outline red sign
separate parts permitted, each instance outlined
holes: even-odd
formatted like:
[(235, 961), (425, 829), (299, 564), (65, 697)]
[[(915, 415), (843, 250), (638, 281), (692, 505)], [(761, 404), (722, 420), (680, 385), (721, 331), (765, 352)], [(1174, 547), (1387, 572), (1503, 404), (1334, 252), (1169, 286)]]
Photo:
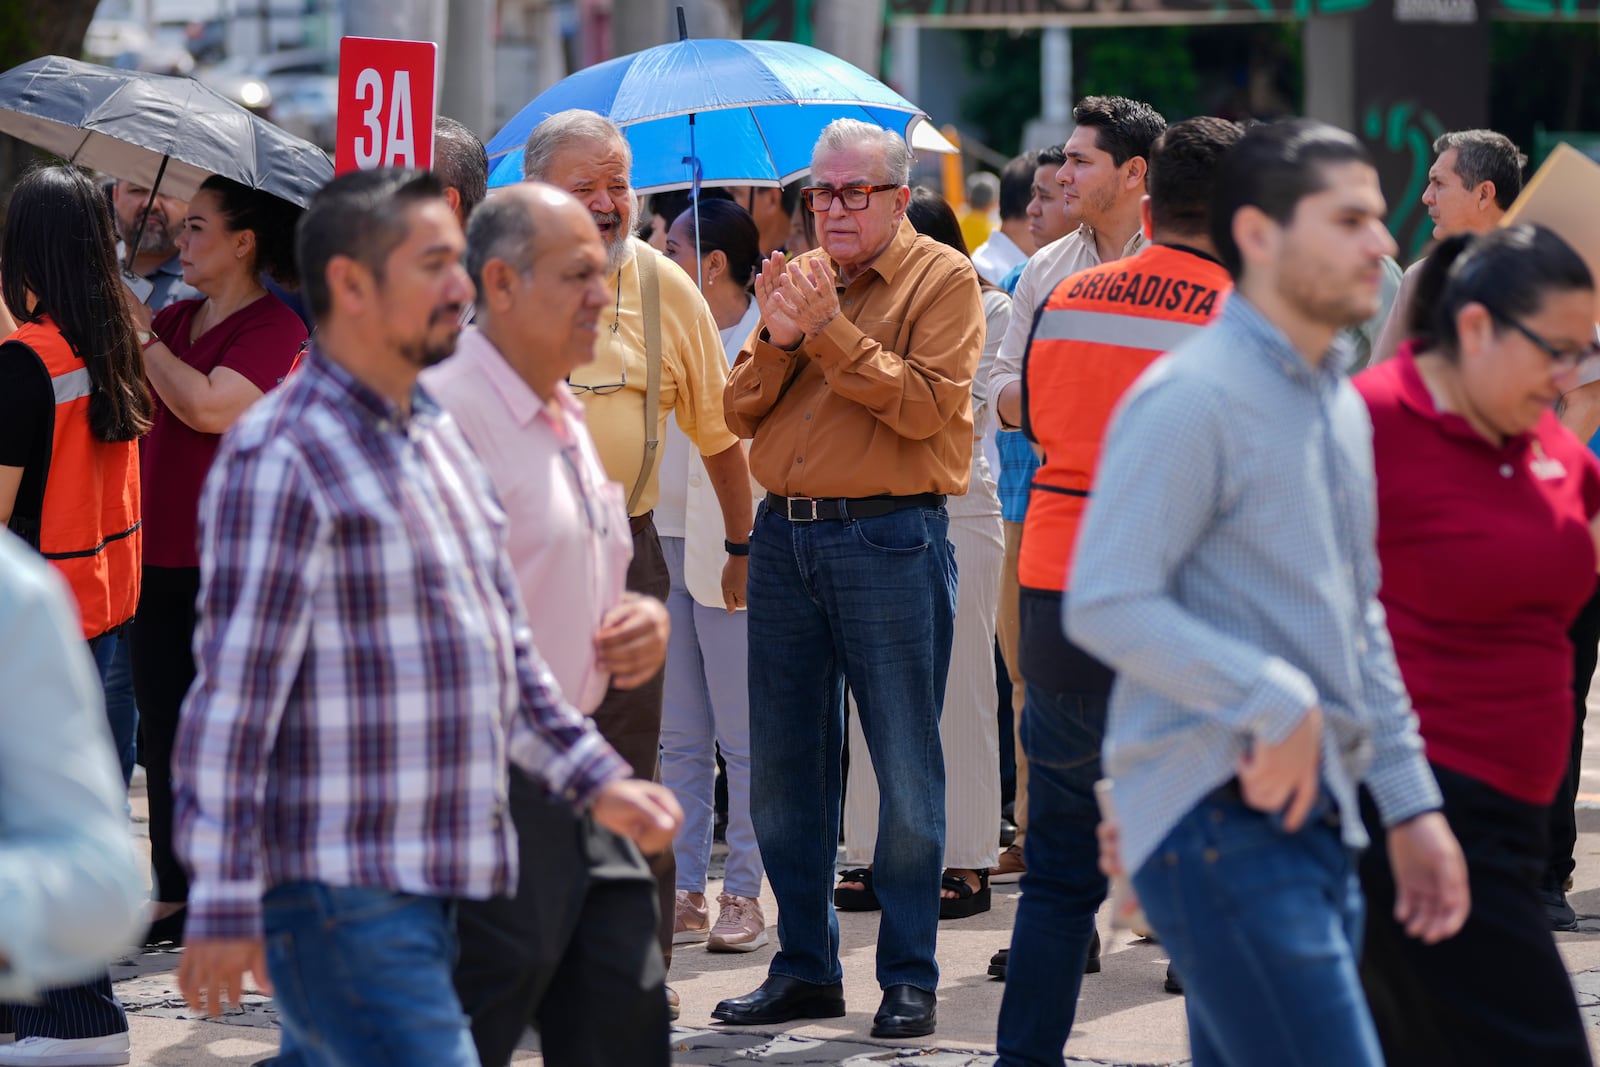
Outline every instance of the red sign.
[(335, 164), (337, 173), (384, 167), (431, 168), (437, 48), (433, 42), (346, 37), (341, 39)]

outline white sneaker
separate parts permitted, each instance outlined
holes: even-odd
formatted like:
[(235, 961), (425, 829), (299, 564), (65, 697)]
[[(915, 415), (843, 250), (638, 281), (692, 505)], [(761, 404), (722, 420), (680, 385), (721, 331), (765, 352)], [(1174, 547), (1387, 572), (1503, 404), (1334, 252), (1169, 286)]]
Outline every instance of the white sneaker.
[(707, 949), (714, 952), (749, 952), (766, 945), (769, 941), (759, 900), (721, 892), (718, 897), (719, 911), (717, 921), (710, 931)]
[(701, 896), (701, 901), (697, 906), (687, 891), (677, 890), (675, 896), (675, 923), (672, 944), (692, 944), (706, 941), (710, 928), (708, 917), (708, 908), (704, 902), (703, 894), (695, 894)]
[(34, 1036), (22, 1038), (11, 1045), (0, 1049), (0, 1067), (29, 1067), (33, 1065), (46, 1065), (50, 1067), (114, 1067), (131, 1063), (130, 1037), (128, 1031), (105, 1036), (81, 1039), (57, 1039)]

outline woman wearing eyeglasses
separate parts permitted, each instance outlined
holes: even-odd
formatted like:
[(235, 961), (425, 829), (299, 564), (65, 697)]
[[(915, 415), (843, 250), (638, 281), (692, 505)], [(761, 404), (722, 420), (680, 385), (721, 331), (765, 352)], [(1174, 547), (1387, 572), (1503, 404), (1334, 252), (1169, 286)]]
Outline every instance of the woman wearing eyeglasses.
[(1574, 251), (1547, 229), (1519, 225), (1484, 236), (1451, 238), (1437, 247), (1419, 280), (1408, 341), (1391, 360), (1361, 374), (1354, 382), (1371, 410), (1378, 500), (1378, 549), (1384, 577), (1380, 594), (1401, 673), (1418, 716), (1425, 749), (1444, 796), (1444, 812), (1467, 858), (1473, 908), (1460, 934), (1434, 946), (1408, 936), (1396, 918), (1395, 882), (1376, 812), (1367, 798), (1363, 810), (1376, 845), (1364, 853), (1360, 870), (1368, 904), (1364, 980), (1388, 1063), (1405, 1064), (1590, 1064), (1585, 1031), (1537, 890), (1545, 862), (1549, 804), (1566, 769), (1571, 724), (1572, 647), (1566, 632), (1596, 585), (1600, 465), (1551, 410), (1593, 351), (1595, 291), (1590, 273)]

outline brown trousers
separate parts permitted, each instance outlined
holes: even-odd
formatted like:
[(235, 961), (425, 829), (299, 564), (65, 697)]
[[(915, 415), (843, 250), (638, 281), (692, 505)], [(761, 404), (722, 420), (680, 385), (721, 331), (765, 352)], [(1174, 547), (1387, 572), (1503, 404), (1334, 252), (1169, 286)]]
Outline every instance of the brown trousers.
[[(592, 716), (602, 735), (630, 765), (636, 778), (660, 782), (659, 751), (664, 689), (664, 672), (659, 672), (648, 683), (625, 691), (612, 685)], [(665, 601), (670, 591), (670, 576), (651, 513), (633, 518), (633, 557), (626, 576), (626, 589)], [(675, 907), (676, 867), (674, 851), (669, 847), (662, 853), (646, 857), (657, 883), (660, 922), (658, 933), (663, 957), (670, 965)]]

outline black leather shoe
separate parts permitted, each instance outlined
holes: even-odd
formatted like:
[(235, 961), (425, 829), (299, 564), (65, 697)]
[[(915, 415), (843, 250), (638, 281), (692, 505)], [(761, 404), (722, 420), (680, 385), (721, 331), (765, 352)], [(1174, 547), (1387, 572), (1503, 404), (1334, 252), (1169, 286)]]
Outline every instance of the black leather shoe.
[(1166, 992), (1174, 994), (1184, 994), (1184, 987), (1181, 978), (1173, 966), (1169, 962), (1164, 983), (1164, 988)]
[(845, 1015), (842, 983), (818, 985), (779, 975), (772, 975), (756, 990), (746, 995), (721, 1001), (711, 1013), (714, 1019), (736, 1025), (752, 1025), (777, 1023), (799, 1018), (833, 1018)]
[[(1089, 974), (1099, 973), (1102, 967), (1101, 960), (1102, 947), (1098, 930), (1094, 930), (1090, 943), (1084, 973)], [(987, 971), (988, 975), (1004, 981), (1007, 975), (1009, 956), (1009, 947), (998, 951), (991, 957)]]
[(927, 1036), (935, 1031), (936, 995), (909, 985), (901, 984), (888, 987), (874, 1019), (871, 1036), (875, 1038), (895, 1038)]

